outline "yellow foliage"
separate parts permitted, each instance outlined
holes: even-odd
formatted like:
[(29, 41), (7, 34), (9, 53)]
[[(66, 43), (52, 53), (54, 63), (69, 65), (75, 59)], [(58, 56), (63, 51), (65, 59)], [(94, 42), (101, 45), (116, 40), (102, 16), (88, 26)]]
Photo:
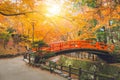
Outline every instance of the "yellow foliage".
[[(2, 2), (0, 8), (0, 12), (2, 12), (8, 14), (18, 13), (30, 11), (36, 11), (32, 13), (27, 13), (22, 15), (10, 17), (5, 17), (1, 15), (0, 16), (0, 23), (5, 26), (7, 27), (10, 26), (14, 27), (17, 31), (17, 33), (28, 35), (32, 40), (33, 28), (34, 26), (34, 34), (35, 40), (39, 40), (43, 39), (48, 42), (52, 41), (63, 40), (76, 40), (90, 38), (95, 38), (95, 36), (94, 32), (100, 28), (104, 25), (108, 27), (109, 27), (109, 20), (116, 19), (120, 19), (120, 5), (117, 5), (114, 9), (108, 6), (107, 7), (103, 6), (96, 8), (91, 8), (85, 5), (86, 6), (81, 6), (79, 10), (77, 10), (73, 9), (72, 1), (75, 1), (75, 3), (79, 2), (81, 0), (72, 0), (66, 1), (61, 5), (64, 6), (60, 9), (62, 10), (60, 15), (50, 17), (46, 16), (48, 6), (45, 4), (44, 0), (43, 1), (31, 0), (21, 0), (19, 3), (19, 0), (16, 2), (11, 2), (10, 0), (6, 0)], [(93, 19), (95, 19), (98, 21), (97, 25), (93, 27), (90, 23), (89, 21)], [(81, 31), (82, 31), (81, 35), (78, 36), (78, 32)], [(79, 11), (78, 12), (78, 13), (75, 12)], [(115, 26), (114, 24), (113, 26)]]

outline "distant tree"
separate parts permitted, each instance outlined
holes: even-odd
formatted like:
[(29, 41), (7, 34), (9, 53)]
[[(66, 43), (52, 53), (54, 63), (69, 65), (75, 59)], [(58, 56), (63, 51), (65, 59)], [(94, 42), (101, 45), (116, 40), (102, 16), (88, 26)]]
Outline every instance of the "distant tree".
[(3, 41), (3, 46), (6, 50), (6, 46), (9, 40), (10, 36), (8, 33), (0, 33), (0, 39), (4, 40)]
[(104, 25), (103, 27), (96, 31), (97, 41), (107, 43), (107, 35)]
[(48, 45), (42, 40), (38, 40), (40, 41), (35, 41), (32, 43), (32, 47), (35, 48), (36, 48), (37, 52), (38, 51), (42, 49), (40, 48)]

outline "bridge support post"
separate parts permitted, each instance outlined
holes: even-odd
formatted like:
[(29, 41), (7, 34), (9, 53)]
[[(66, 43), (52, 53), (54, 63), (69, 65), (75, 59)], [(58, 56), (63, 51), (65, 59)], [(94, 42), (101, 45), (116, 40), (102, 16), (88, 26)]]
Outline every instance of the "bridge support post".
[(94, 53), (92, 56), (92, 59), (94, 62), (95, 58)]
[(24, 59), (27, 59), (27, 54), (26, 52), (23, 56)]
[(31, 55), (29, 53), (29, 64), (31, 64)]
[(51, 74), (53, 71), (52, 64), (50, 61), (49, 64), (50, 70), (49, 68)]
[(71, 79), (71, 65), (69, 65), (69, 76)]
[(54, 70), (57, 68), (57, 64), (55, 62), (54, 65)]
[(97, 80), (97, 76), (95, 71), (94, 73), (93, 76), (94, 74), (94, 79), (92, 80)]
[(79, 67), (78, 79), (79, 80), (81, 80), (82, 69), (80, 68)]
[(60, 66), (61, 73), (63, 69), (62, 63)]

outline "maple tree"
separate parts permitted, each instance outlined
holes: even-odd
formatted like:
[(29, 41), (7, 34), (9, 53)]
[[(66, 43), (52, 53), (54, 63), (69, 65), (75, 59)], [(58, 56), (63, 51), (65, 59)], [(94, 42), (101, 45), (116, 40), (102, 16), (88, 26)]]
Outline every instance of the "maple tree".
[[(35, 41), (38, 40), (43, 40), (47, 42), (65, 41), (70, 40), (83, 40), (95, 38), (97, 41), (103, 41), (107, 43), (113, 43), (117, 42), (117, 45), (120, 41), (119, 40), (119, 32), (112, 29), (115, 27), (115, 28), (119, 28), (120, 24), (119, 25), (120, 15), (120, 1), (118, 0), (29, 0), (31, 1), (25, 0), (2, 0), (0, 3), (1, 4), (0, 9), (0, 21), (1, 25), (0, 30), (5, 31), (6, 27), (11, 26), (9, 27), (13, 27), (16, 31), (15, 34), (20, 34), (24, 35), (29, 36), (29, 40), (31, 40), (32, 42), (33, 37)], [(101, 31), (103, 27), (104, 27), (104, 31)], [(55, 9), (59, 9), (60, 10), (55, 11)], [(52, 7), (56, 6), (57, 4), (57, 7), (55, 8)], [(116, 36), (111, 36), (114, 34)]]

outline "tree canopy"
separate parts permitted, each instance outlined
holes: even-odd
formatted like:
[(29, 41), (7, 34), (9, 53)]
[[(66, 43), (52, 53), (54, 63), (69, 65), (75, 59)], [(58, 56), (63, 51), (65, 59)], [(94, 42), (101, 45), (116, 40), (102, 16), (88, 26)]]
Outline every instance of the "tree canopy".
[[(109, 40), (119, 43), (120, 41), (119, 35), (120, 37), (120, 35), (118, 31), (114, 32), (116, 31), (112, 30), (114, 27), (119, 28), (120, 24), (119, 25), (120, 17), (120, 1), (118, 0), (1, 0), (0, 3), (0, 30), (3, 32), (0, 32), (0, 34), (1, 34), (6, 31), (7, 27), (11, 27), (15, 29), (15, 33), (29, 36), (29, 40), (33, 41), (32, 40), (33, 37), (35, 40), (43, 40), (47, 42), (53, 42), (71, 40), (85, 40), (91, 38), (96, 38), (96, 39), (101, 36), (97, 36), (100, 35), (105, 35), (101, 40), (107, 40), (107, 42), (111, 42)], [(103, 26), (105, 27), (105, 31), (103, 33), (99, 31), (99, 30), (103, 28)], [(113, 37), (112, 34), (116, 35), (116, 38)]]

